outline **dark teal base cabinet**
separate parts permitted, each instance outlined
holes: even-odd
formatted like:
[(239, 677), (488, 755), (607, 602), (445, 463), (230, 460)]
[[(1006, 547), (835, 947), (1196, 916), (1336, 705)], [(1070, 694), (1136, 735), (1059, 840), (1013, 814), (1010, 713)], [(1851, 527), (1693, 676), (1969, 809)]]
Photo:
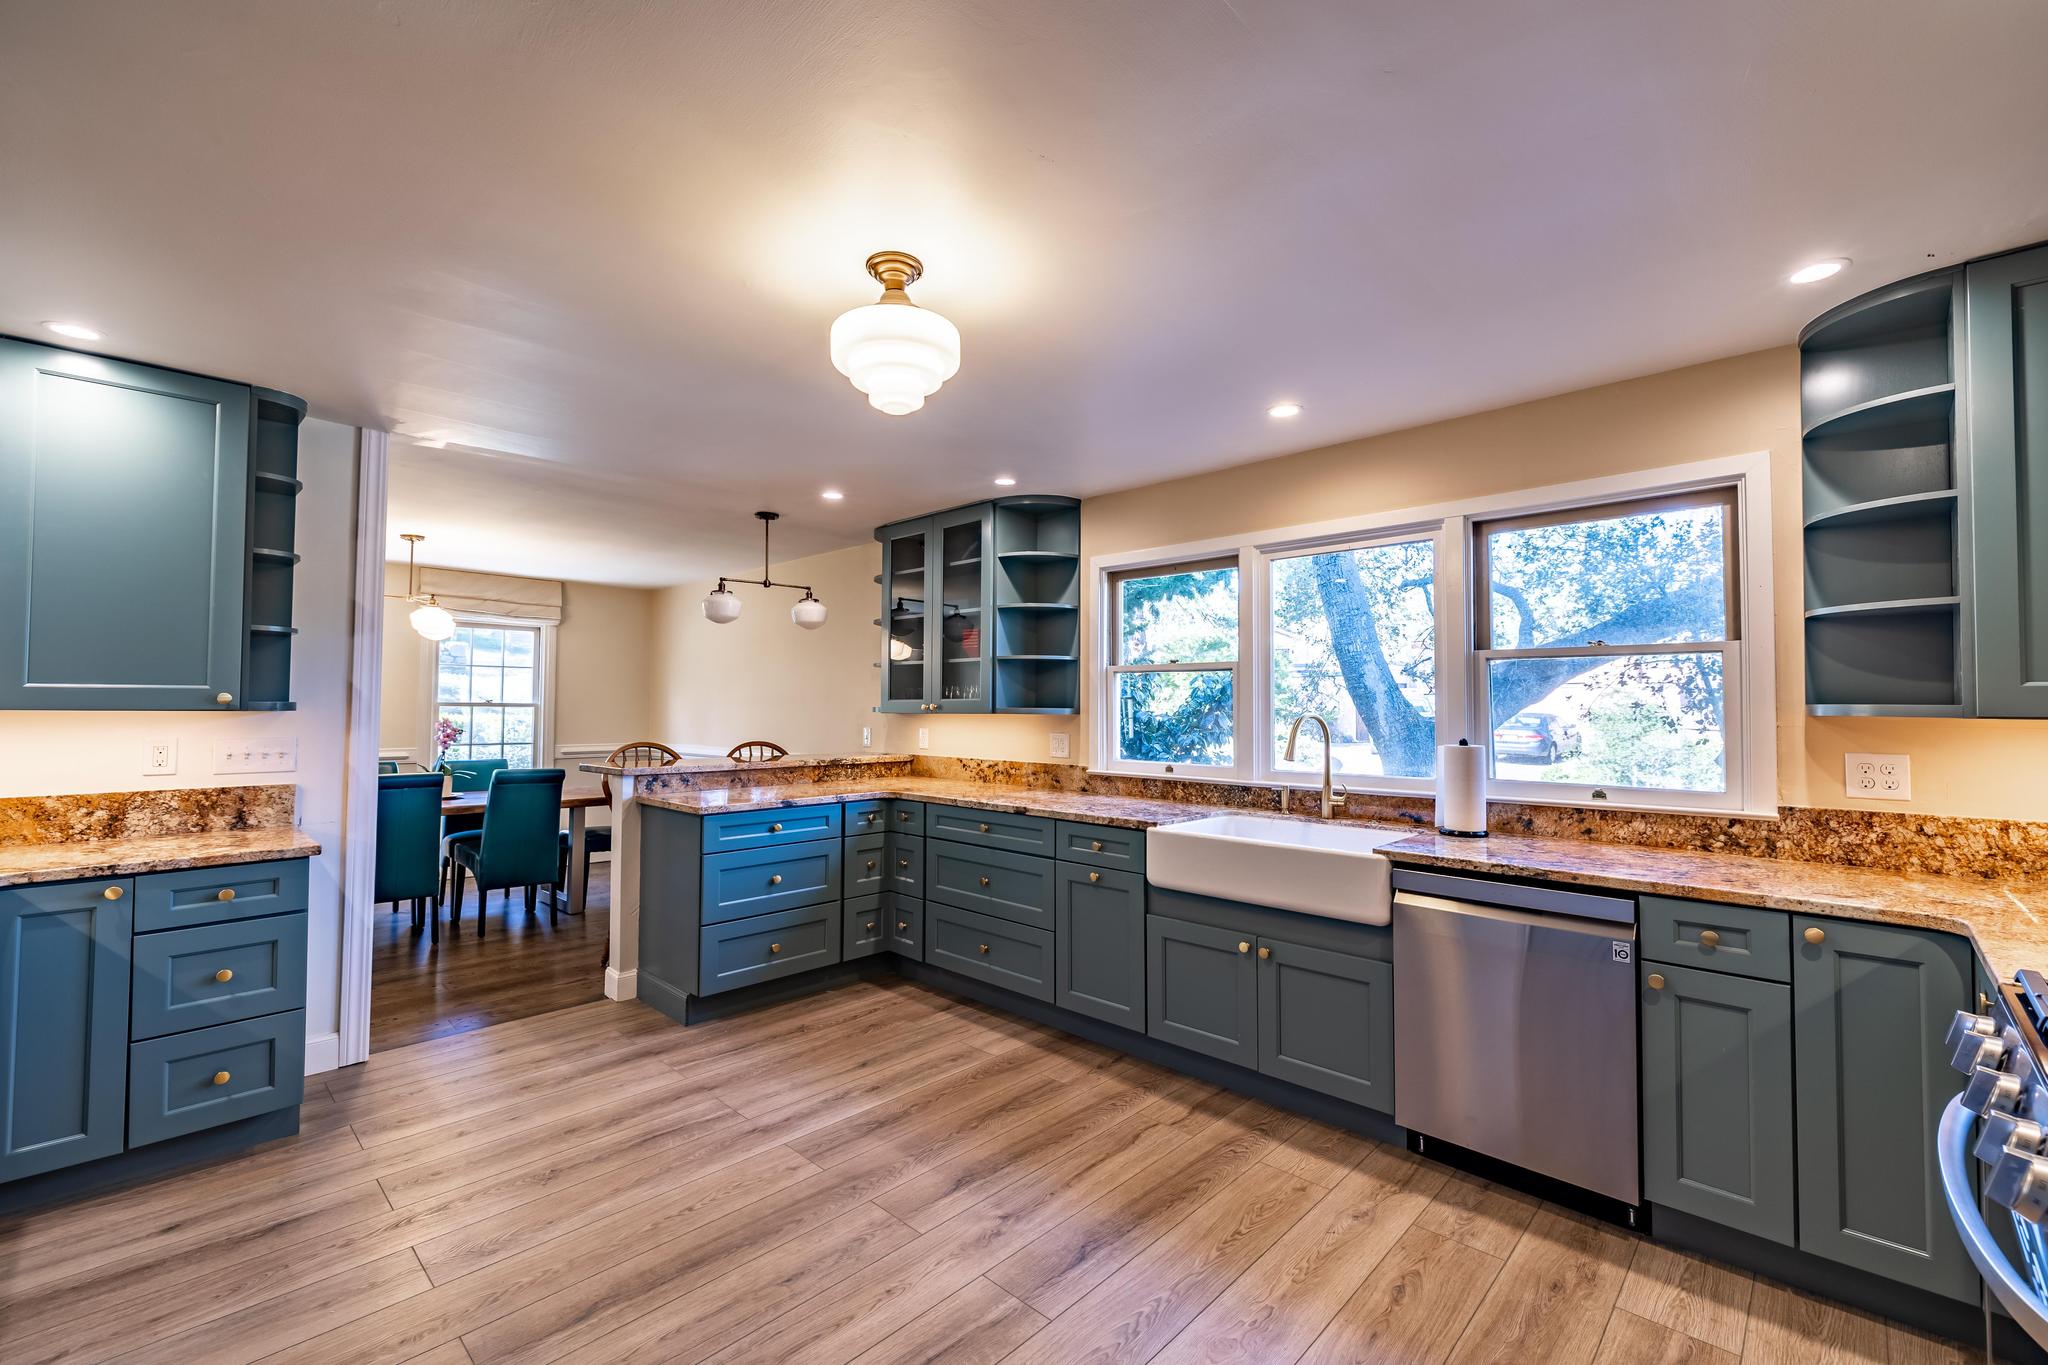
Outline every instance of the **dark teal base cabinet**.
[[(0, 1208), (23, 1207), (209, 1156), (296, 1129), (295, 1111), (304, 1091), (307, 864), (297, 860), (0, 890), (0, 1187)], [(192, 1150), (144, 1155), (158, 1143), (189, 1137)]]
[[(1106, 1022), (1141, 1032), (1146, 1028), (1145, 954), (1146, 888), (1142, 873), (1061, 862), (1056, 873), (1054, 1004)], [(1080, 827), (1062, 823), (1062, 831)]]

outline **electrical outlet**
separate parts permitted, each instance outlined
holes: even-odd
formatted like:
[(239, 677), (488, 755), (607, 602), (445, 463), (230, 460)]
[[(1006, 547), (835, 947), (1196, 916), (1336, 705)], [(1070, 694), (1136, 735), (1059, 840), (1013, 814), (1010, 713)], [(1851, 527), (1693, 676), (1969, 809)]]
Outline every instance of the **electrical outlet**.
[(1070, 756), (1069, 735), (1063, 732), (1055, 732), (1050, 735), (1049, 744), (1050, 756), (1054, 758), (1066, 758)]
[(298, 746), (295, 738), (217, 742), (214, 747), (214, 772), (218, 774), (276, 772), (290, 772), (296, 770)]
[(917, 731), (917, 747), (922, 751), (930, 748), (930, 730), (926, 727), (919, 727)]
[(861, 730), (861, 744), (864, 749), (872, 747), (872, 734), (871, 727), (867, 726), (863, 726)]
[(1906, 755), (1889, 754), (1847, 753), (1845, 757), (1845, 784), (1849, 795), (1870, 799), (1911, 800), (1911, 780), (1910, 757)]
[(177, 743), (173, 740), (146, 743), (142, 771), (144, 775), (157, 776), (176, 774), (177, 769)]

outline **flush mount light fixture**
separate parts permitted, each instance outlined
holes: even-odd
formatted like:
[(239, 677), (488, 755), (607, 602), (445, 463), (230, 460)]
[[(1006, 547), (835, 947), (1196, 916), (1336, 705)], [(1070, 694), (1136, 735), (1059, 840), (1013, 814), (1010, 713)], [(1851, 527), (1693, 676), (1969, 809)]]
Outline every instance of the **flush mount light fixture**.
[(913, 304), (905, 290), (923, 274), (919, 259), (899, 251), (882, 251), (867, 257), (866, 270), (884, 289), (878, 302), (850, 310), (834, 320), (830, 333), (830, 354), (834, 366), (868, 397), (871, 406), (889, 415), (906, 415), (922, 407), (926, 398), (959, 370), (960, 336), (957, 328), (943, 316)]
[(1017, 481), (1015, 477), (1006, 475), (994, 477), (993, 482), (996, 486), (1003, 487), (1012, 487), (1016, 485)]
[(56, 334), (67, 338), (84, 341), (98, 341), (103, 339), (103, 334), (98, 330), (78, 323), (54, 320), (45, 320), (42, 325), (48, 330)]
[(453, 616), (440, 606), (433, 595), (419, 593), (415, 546), (426, 537), (417, 533), (404, 533), (399, 537), (408, 543), (408, 563), (407, 592), (403, 594), (385, 594), (389, 598), (415, 604), (409, 616), (409, 623), (416, 633), (430, 641), (438, 642), (448, 639), (457, 628)]
[(1795, 271), (1788, 276), (1788, 282), (1794, 284), (1809, 284), (1828, 279), (1839, 273), (1851, 263), (1847, 258), (1832, 258), (1811, 263)]
[(731, 576), (721, 576), (714, 590), (705, 597), (702, 606), (705, 617), (714, 623), (727, 624), (739, 618), (742, 603), (727, 585), (729, 581), (767, 588), (787, 588), (800, 591), (805, 595), (791, 610), (793, 624), (807, 630), (815, 630), (826, 624), (827, 608), (815, 595), (810, 586), (776, 582), (770, 576), (770, 533), (773, 521), (779, 518), (779, 513), (765, 510), (754, 513), (764, 526), (764, 558), (762, 579), (752, 580)]
[(841, 490), (828, 488), (821, 491), (820, 496), (823, 500), (834, 502), (842, 501), (845, 495)]
[(1282, 419), (1297, 417), (1303, 409), (1299, 403), (1284, 401), (1271, 405), (1267, 410), (1267, 416), (1274, 418)]

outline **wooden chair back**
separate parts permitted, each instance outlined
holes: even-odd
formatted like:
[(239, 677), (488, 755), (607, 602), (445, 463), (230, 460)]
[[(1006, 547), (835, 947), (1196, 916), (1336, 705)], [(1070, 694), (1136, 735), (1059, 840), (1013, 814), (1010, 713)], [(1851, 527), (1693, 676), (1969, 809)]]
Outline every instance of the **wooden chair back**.
[(726, 756), (735, 762), (746, 763), (768, 762), (787, 756), (788, 751), (783, 747), (770, 741), (747, 741), (733, 747)]
[[(681, 756), (678, 751), (660, 742), (648, 740), (632, 742), (618, 747), (607, 758), (607, 764), (624, 767), (663, 766), (677, 762)], [(608, 774), (601, 779), (602, 792), (608, 803), (612, 796)]]

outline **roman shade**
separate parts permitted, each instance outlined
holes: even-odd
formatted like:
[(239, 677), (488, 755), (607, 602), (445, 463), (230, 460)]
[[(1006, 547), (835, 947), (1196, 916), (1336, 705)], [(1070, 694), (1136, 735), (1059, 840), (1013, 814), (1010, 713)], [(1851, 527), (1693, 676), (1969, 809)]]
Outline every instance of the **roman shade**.
[(563, 612), (563, 584), (557, 581), (422, 566), (419, 572), (421, 593), (432, 594), (443, 608), (458, 615), (494, 616), (534, 622), (560, 624)]

